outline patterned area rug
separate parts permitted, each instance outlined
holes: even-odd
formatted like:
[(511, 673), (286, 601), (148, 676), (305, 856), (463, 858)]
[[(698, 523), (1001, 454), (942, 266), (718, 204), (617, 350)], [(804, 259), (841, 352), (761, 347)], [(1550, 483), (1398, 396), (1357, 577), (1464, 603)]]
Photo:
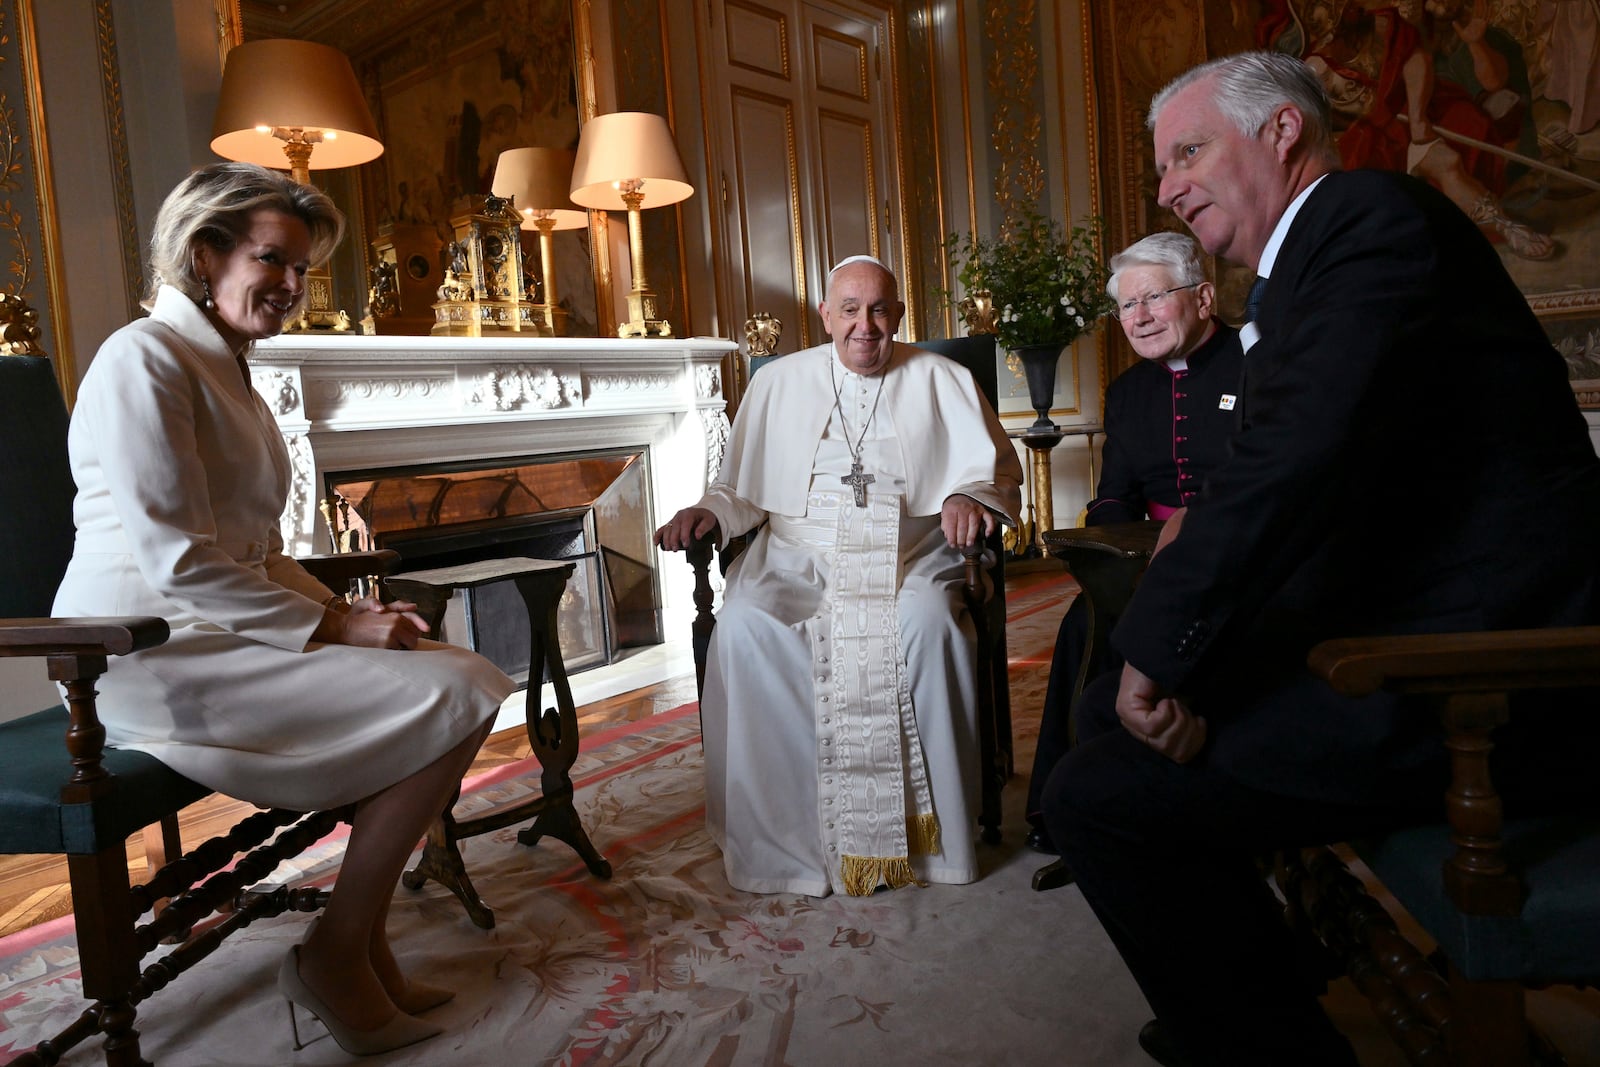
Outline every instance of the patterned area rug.
[[(429, 1016), (448, 1030), (429, 1042), (364, 1062), (412, 1065), (599, 1065), (853, 1067), (937, 1064), (1149, 1067), (1133, 1037), (1150, 1012), (1076, 888), (1034, 894), (1028, 883), (1043, 858), (1024, 849), (1021, 809), (1056, 626), (1076, 587), (1058, 572), (1043, 568), (1008, 579), (1008, 632), (1018, 772), (1005, 789), (1004, 843), (980, 849), (983, 876), (975, 885), (914, 887), (866, 898), (747, 895), (727, 885), (719, 854), (705, 832), (698, 722), (694, 705), (587, 736), (574, 771), (579, 816), (615, 870), (611, 881), (595, 880), (565, 845), (547, 840), (532, 850), (515, 843), (516, 826), (465, 843), (467, 868), (499, 920), (491, 932), (472, 927), (456, 900), (436, 885), (397, 892), (390, 925), (403, 965), (459, 994)], [(350, 1062), (317, 1023), (301, 1017), (308, 1048), (295, 1053), (274, 978), (284, 953), (304, 935), (305, 917), (286, 916), (248, 928), (146, 1005), (139, 1016), (144, 1056), (167, 1067), (249, 1067)], [(70, 918), (0, 939), (0, 1058), (6, 1058), (61, 1030), (83, 1008)], [(1593, 997), (1532, 995), (1529, 1013), (1576, 1067), (1600, 1064), (1600, 1012)], [(1402, 1067), (1404, 1060), (1348, 982), (1339, 982), (1325, 1003), (1367, 1067)], [(502, 767), (466, 784), (463, 813), (514, 801), (537, 789), (538, 767), (530, 762)], [(335, 836), (274, 878), (327, 884), (336, 874), (344, 842)], [(101, 1063), (98, 1038), (73, 1050), (68, 1064)]]
[[(1122, 1019), (1142, 1018), (1143, 1001), (1076, 892), (1033, 894), (1027, 882), (1041, 858), (1022, 848), (1020, 808), (1055, 627), (1075, 587), (1058, 573), (1017, 580), (1008, 591), (1018, 774), (1007, 787), (1005, 841), (980, 853), (986, 873), (976, 885), (914, 887), (869, 898), (752, 895), (731, 889), (705, 829), (698, 719), (693, 705), (587, 737), (574, 772), (580, 816), (616, 872), (610, 882), (594, 879), (566, 846), (548, 839), (533, 850), (515, 843), (516, 826), (471, 840), (463, 848), (468, 868), (499, 921), (491, 932), (471, 926), (455, 899), (435, 885), (397, 892), (390, 926), (404, 964), (460, 993), (431, 1016), (449, 1029), (445, 1036), (374, 1061), (399, 1064), (903, 1064), (939, 1063), (1143, 1064)], [(295, 1053), (274, 976), (282, 956), (304, 933), (304, 917), (287, 916), (250, 927), (143, 1007), (140, 1023), (144, 1055), (161, 1064), (248, 1065), (345, 1062), (344, 1054), (326, 1037)], [(0, 944), (0, 1055), (22, 1051), (65, 1026), (81, 1008), (70, 919), (33, 928)], [(469, 783), (459, 809), (466, 814), (514, 801), (537, 789), (537, 764), (506, 766)], [(327, 883), (336, 872), (343, 841), (333, 837), (276, 878)], [(75, 1049), (69, 1063), (98, 1062), (98, 1040)], [(302, 1032), (324, 1033), (302, 1015)]]

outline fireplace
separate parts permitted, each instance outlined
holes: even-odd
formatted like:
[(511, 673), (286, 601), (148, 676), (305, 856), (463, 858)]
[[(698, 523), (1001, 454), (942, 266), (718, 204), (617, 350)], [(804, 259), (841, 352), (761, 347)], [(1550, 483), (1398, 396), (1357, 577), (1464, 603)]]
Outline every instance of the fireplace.
[[(513, 556), (572, 561), (576, 568), (558, 610), (558, 631), (566, 667), (570, 672), (608, 663), (620, 648), (659, 643), (663, 638), (661, 593), (654, 569), (648, 450), (615, 449), (504, 458), (332, 472), (325, 476), (324, 511), (337, 549), (390, 548), (402, 554), (400, 572)], [(526, 608), (513, 582), (505, 581), (461, 592), (452, 601), (444, 623), (446, 638), (480, 652), (519, 681), (527, 679), (529, 643)]]
[[(649, 516), (665, 516), (697, 499), (719, 466), (729, 431), (722, 388), (722, 363), (737, 351), (734, 342), (713, 338), (668, 339), (360, 336), (292, 333), (257, 342), (248, 356), (255, 385), (274, 413), (292, 462), (289, 501), (280, 523), (286, 552), (295, 556), (334, 548), (323, 512), (339, 513), (341, 505), (324, 506), (333, 484), (408, 468), (415, 473), (519, 466), (525, 460), (640, 454), (648, 472), (644, 495)], [(629, 542), (617, 542), (605, 526), (612, 496), (602, 493), (593, 504), (600, 603), (619, 609), (602, 620), (613, 652), (655, 630), (672, 635), (686, 633), (694, 612), (691, 569), (671, 555), (654, 571), (658, 555), (643, 524)], [(628, 588), (660, 590), (652, 607), (626, 611)], [(347, 520), (338, 527), (346, 545), (373, 534), (352, 534)], [(394, 538), (414, 568), (416, 546), (408, 548), (397, 531)], [(638, 655), (630, 663), (668, 663), (669, 659)], [(609, 668), (587, 672), (589, 680), (615, 672)], [(465, 619), (452, 626), (452, 633), (465, 634)], [(496, 629), (476, 614), (480, 631)]]

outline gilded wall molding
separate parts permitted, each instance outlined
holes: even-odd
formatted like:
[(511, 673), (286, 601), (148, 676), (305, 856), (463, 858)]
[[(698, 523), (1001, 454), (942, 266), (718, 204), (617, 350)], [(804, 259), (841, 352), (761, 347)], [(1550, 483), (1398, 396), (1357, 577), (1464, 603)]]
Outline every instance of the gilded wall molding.
[(113, 196), (116, 207), (121, 261), (128, 301), (127, 312), (130, 319), (140, 317), (143, 271), (139, 239), (117, 47), (111, 0), (96, 0), (96, 25), (98, 56), (101, 70), (102, 99), (107, 131), (107, 142), (111, 163)]
[(240, 0), (215, 0), (215, 29), (218, 48), (219, 66), (225, 66), (227, 56), (232, 48), (243, 42), (243, 21), (240, 9)]
[[(572, 13), (573, 60), (579, 112), (582, 123), (598, 114), (597, 76), (591, 0), (573, 0)], [(617, 311), (614, 292), (615, 282), (611, 262), (609, 221), (606, 213), (590, 210), (589, 215), (589, 245), (596, 290), (596, 329), (599, 336), (614, 336), (617, 328)]]
[(3, 0), (0, 4), (0, 247), (6, 248), (8, 273), (3, 289), (42, 311), (43, 348), (53, 359), (53, 366), (64, 398), (70, 407), (75, 397), (77, 377), (70, 334), (67, 295), (61, 263), (59, 235), (34, 23), (34, 0)]
[[(914, 209), (915, 191), (906, 181), (908, 154), (907, 138), (891, 130), (886, 130), (894, 145), (890, 161), (894, 169), (897, 194), (891, 200), (895, 214), (892, 224), (899, 235), (904, 276), (901, 296), (906, 308), (906, 317), (914, 324), (920, 320), (924, 279), (921, 262), (917, 256), (913, 223), (916, 217)], [(880, 43), (880, 72), (886, 64), (891, 97), (886, 111), (895, 127), (906, 128), (898, 121), (904, 105), (902, 74), (906, 62), (902, 55), (901, 42), (900, 6), (883, 5), (888, 27), (888, 40)], [(888, 56), (881, 55), (886, 48)]]
[[(904, 150), (910, 157), (910, 172), (917, 176), (910, 211), (915, 225), (906, 227), (908, 249), (907, 262), (914, 267), (906, 284), (920, 292), (929, 289), (931, 279), (942, 289), (949, 270), (949, 259), (942, 240), (948, 231), (944, 205), (942, 114), (935, 35), (931, 30), (931, 0), (915, 6), (907, 18), (907, 97), (902, 104), (906, 129), (913, 131)], [(953, 336), (954, 323), (951, 310), (935, 306), (929, 309), (922, 321), (911, 315), (911, 322), (920, 328), (918, 334)]]
[[(614, 68), (617, 110), (647, 111), (663, 115), (675, 134), (678, 128), (668, 73), (670, 62), (661, 0), (612, 0), (612, 26), (626, 26), (629, 32), (616, 35)], [(685, 336), (694, 332), (685, 255), (683, 203), (652, 211), (647, 197), (641, 218), (646, 255), (652, 257), (647, 271), (655, 283), (660, 316), (680, 326)], [(707, 191), (697, 188), (694, 195), (705, 197)], [(669, 248), (674, 259), (670, 264), (665, 261)]]

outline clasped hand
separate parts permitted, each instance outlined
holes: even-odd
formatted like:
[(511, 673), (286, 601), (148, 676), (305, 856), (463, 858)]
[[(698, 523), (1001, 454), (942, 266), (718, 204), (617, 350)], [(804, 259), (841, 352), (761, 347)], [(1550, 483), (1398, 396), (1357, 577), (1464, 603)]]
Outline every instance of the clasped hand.
[(328, 612), (336, 621), (337, 634), (330, 638), (331, 642), (355, 646), (394, 649), (414, 649), (422, 635), (430, 631), (429, 625), (417, 612), (417, 604), (398, 600), (385, 603), (374, 597), (368, 597), (354, 602), (347, 614)]
[(1195, 757), (1205, 745), (1207, 734), (1206, 720), (1195, 715), (1180, 698), (1167, 694), (1155, 681), (1130, 664), (1125, 664), (1116, 703), (1117, 715), (1125, 729), (1161, 754), (1178, 763), (1186, 763)]

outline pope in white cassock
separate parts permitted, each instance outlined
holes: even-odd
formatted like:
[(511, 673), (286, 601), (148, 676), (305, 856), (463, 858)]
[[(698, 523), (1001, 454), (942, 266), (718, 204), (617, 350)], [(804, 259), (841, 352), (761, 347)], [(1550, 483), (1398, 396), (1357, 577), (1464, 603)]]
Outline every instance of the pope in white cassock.
[(702, 707), (709, 830), (722, 849), (730, 884), (746, 891), (824, 895), (837, 888), (859, 896), (916, 881), (963, 883), (977, 878), (974, 834), (980, 793), (973, 629), (962, 600), (962, 546), (974, 544), (1002, 521), (1016, 523), (1022, 468), (993, 411), (963, 367), (943, 356), (893, 341), (904, 311), (893, 275), (875, 259), (857, 255), (834, 268), (818, 310), (832, 342), (776, 359), (754, 377), (738, 411), (722, 470), (704, 497), (657, 531), (657, 544), (674, 551), (715, 529), (719, 540), (761, 527), (730, 571), (708, 658)]

